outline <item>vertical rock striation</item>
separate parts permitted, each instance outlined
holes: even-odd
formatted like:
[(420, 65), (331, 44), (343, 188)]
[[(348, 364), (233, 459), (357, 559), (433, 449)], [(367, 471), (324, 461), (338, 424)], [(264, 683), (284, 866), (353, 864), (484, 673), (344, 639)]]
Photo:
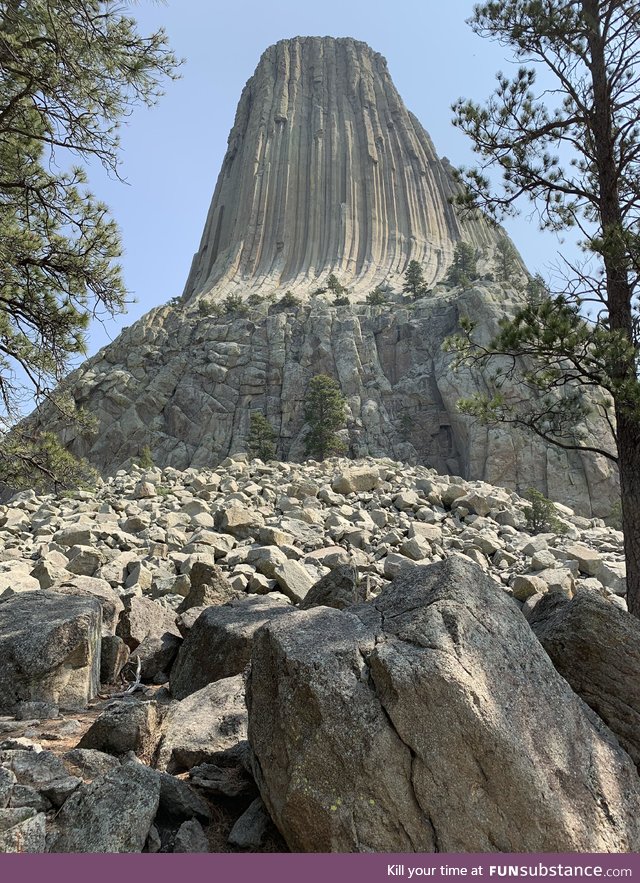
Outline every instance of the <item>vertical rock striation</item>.
[(488, 247), (496, 236), (485, 223), (459, 221), (448, 201), (455, 187), (448, 164), (437, 157), (429, 135), (405, 106), (390, 77), (385, 59), (365, 44), (348, 38), (299, 37), (282, 41), (266, 50), (242, 94), (198, 252), (194, 259), (185, 290), (187, 298), (233, 281), (246, 287), (303, 286), (332, 271), (353, 285), (372, 285), (401, 276), (411, 258), (422, 263), (427, 281), (434, 284), (448, 267), (455, 243), (461, 238)]
[[(522, 293), (488, 278), (497, 238), (505, 235), (481, 219), (462, 221), (448, 202), (456, 186), (450, 165), (437, 157), (428, 134), (405, 107), (390, 78), (385, 60), (363, 43), (350, 39), (299, 37), (269, 47), (243, 91), (199, 249), (193, 261), (183, 297), (151, 311), (64, 381), (76, 404), (97, 418), (98, 432), (89, 438), (62, 424), (53, 409), (44, 407), (35, 419), (58, 432), (71, 450), (108, 472), (127, 465), (148, 445), (157, 464), (183, 468), (220, 463), (228, 454), (245, 450), (251, 409), (263, 411), (278, 434), (278, 457), (295, 460), (304, 456), (303, 397), (311, 376), (323, 372), (336, 377), (347, 402), (349, 444), (353, 456), (387, 456), (525, 491), (530, 485), (586, 514), (609, 515), (618, 495), (613, 469), (604, 458), (555, 449), (506, 425), (488, 429), (457, 413), (456, 400), (490, 388), (479, 371), (454, 371), (441, 342), (459, 330), (460, 316), (473, 317), (484, 342), (497, 332), (500, 320), (525, 302)], [(479, 272), (485, 276), (466, 292), (437, 285), (448, 269), (458, 241), (473, 243), (480, 253)], [(417, 300), (402, 299), (403, 274), (411, 259), (421, 263), (430, 292)], [(331, 272), (349, 289), (348, 304), (336, 305), (332, 291), (320, 296)], [(391, 300), (379, 307), (364, 303), (364, 296), (380, 283)], [(585, 430), (606, 447), (606, 428), (594, 418)], [(286, 306), (279, 302), (287, 289), (298, 297)]]

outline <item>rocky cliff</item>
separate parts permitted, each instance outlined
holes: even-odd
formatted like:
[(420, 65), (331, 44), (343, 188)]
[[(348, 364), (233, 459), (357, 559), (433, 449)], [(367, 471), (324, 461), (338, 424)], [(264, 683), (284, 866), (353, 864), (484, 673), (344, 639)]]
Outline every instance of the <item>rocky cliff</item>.
[[(65, 384), (77, 403), (98, 418), (98, 433), (88, 438), (57, 424), (55, 414), (45, 411), (41, 418), (59, 431), (72, 450), (108, 472), (128, 464), (148, 444), (157, 464), (178, 467), (213, 465), (245, 447), (251, 408), (263, 410), (279, 436), (279, 457), (294, 459), (303, 456), (303, 400), (306, 383), (320, 371), (336, 377), (348, 402), (348, 439), (351, 455), (387, 455), (523, 491), (532, 485), (586, 514), (608, 515), (614, 507), (617, 489), (606, 460), (554, 449), (503, 427), (488, 430), (457, 414), (457, 398), (487, 389), (487, 377), (465, 370), (454, 372), (441, 342), (458, 328), (460, 315), (472, 316), (485, 338), (496, 332), (499, 320), (523, 304), (522, 292), (483, 279), (471, 290), (450, 290), (441, 285), (457, 241), (472, 242), (480, 253), (480, 273), (491, 270), (496, 239), (504, 234), (481, 220), (461, 221), (448, 203), (455, 186), (448, 163), (437, 158), (428, 134), (404, 106), (390, 78), (384, 58), (352, 39), (294, 38), (268, 48), (243, 92), (201, 242), (182, 297), (150, 312), (70, 376)], [(401, 297), (402, 275), (413, 258), (422, 264), (430, 292), (416, 301)], [(334, 306), (332, 293), (321, 293), (331, 272), (349, 289), (348, 305)], [(388, 305), (367, 306), (364, 296), (379, 284), (388, 293)], [(297, 307), (278, 304), (287, 290), (299, 298)], [(588, 429), (606, 445), (605, 429), (595, 424)]]

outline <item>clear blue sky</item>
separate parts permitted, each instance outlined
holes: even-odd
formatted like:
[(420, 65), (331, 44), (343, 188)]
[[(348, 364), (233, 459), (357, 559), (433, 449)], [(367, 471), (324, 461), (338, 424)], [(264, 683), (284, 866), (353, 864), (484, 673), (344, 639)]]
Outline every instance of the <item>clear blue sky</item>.
[[(143, 33), (164, 25), (175, 52), (186, 59), (180, 81), (167, 84), (166, 94), (151, 111), (140, 107), (122, 130), (123, 160), (121, 171), (129, 186), (108, 180), (100, 168), (91, 177), (92, 190), (107, 202), (122, 231), (125, 253), (123, 260), (125, 283), (138, 302), (130, 306), (128, 314), (90, 330), (90, 354), (145, 312), (182, 292), (193, 253), (197, 248), (242, 87), (253, 72), (264, 49), (280, 39), (300, 35), (350, 36), (365, 41), (388, 59), (390, 73), (408, 108), (416, 115), (433, 138), (437, 151), (457, 165), (473, 161), (467, 139), (451, 125), (450, 103), (461, 96), (483, 100), (493, 89), (495, 73), (510, 67), (500, 46), (475, 36), (465, 21), (474, 8), (471, 0), (269, 0), (247, 0), (221, 3), (208, 0), (169, 0), (165, 5), (142, 0), (131, 8)], [(539, 233), (534, 221), (524, 218), (506, 225), (530, 270), (535, 271), (554, 261), (559, 245), (557, 238)]]

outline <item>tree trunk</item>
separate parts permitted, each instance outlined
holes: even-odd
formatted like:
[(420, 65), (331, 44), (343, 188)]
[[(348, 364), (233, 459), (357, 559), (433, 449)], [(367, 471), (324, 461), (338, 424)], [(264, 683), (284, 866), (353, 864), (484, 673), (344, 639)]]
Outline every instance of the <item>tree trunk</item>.
[(625, 385), (637, 381), (635, 360), (630, 354), (633, 350), (633, 290), (629, 278), (629, 263), (618, 183), (620, 171), (615, 144), (614, 110), (611, 97), (611, 86), (606, 58), (605, 38), (602, 31), (601, 10), (598, 0), (582, 0), (583, 16), (589, 27), (587, 39), (591, 61), (590, 68), (593, 90), (593, 109), (591, 121), (599, 200), (598, 207), (603, 247), (609, 328), (612, 333), (619, 333), (630, 344), (629, 352), (621, 355), (611, 370), (612, 379), (617, 382), (619, 391), (615, 399), (618, 456), (627, 580), (627, 604), (630, 613), (640, 618), (640, 419), (635, 401), (626, 401)]
[(629, 612), (635, 616), (640, 617), (640, 446), (640, 421), (632, 419), (620, 412), (617, 416), (617, 428), (619, 440), (619, 469), (621, 490), (622, 518), (626, 566), (627, 602)]

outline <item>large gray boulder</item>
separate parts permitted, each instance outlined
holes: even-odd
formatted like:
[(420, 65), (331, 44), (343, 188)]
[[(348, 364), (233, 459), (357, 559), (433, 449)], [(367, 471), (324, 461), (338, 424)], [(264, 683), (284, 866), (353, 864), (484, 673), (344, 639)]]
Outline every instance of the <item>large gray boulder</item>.
[(636, 851), (640, 845), (640, 785), (634, 765), (602, 722), (587, 708), (555, 670), (515, 603), (478, 566), (458, 556), (428, 567), (415, 567), (400, 574), (373, 602), (344, 612), (320, 607), (269, 623), (256, 635), (247, 694), (250, 743), (255, 756), (254, 773), (267, 809), (293, 851), (472, 852)]
[(364, 583), (360, 584), (358, 578), (357, 569), (349, 564), (337, 566), (315, 583), (298, 606), (301, 611), (318, 606), (332, 607), (338, 609), (344, 609), (364, 600), (366, 588)]
[(181, 701), (172, 703), (163, 724), (156, 767), (173, 772), (189, 769), (198, 764), (219, 762), (223, 757), (237, 748), (247, 738), (247, 714), (244, 696), (244, 686), (242, 676), (238, 675), (209, 684)]
[(271, 620), (290, 616), (293, 612), (291, 605), (284, 601), (266, 596), (251, 596), (219, 606), (206, 608), (189, 631), (180, 649), (170, 674), (170, 689), (174, 698), (181, 699), (214, 681), (241, 673), (249, 662), (254, 634), (260, 627)]
[(131, 651), (135, 651), (138, 646), (149, 636), (161, 638), (164, 634), (171, 634), (180, 637), (180, 633), (176, 625), (176, 614), (162, 607), (150, 598), (133, 595), (127, 595), (123, 597), (124, 609), (119, 621), (116, 632), (124, 641)]
[(595, 593), (581, 589), (571, 601), (559, 592), (544, 596), (534, 609), (528, 621), (559, 672), (569, 683), (573, 689), (607, 724), (636, 763), (640, 765), (640, 625), (637, 619)]
[(11, 713), (21, 701), (33, 701), (49, 702), (67, 709), (82, 709), (97, 693), (99, 682), (102, 621), (101, 604), (93, 598), (59, 594), (48, 590), (38, 590), (11, 597), (0, 604), (0, 713)]
[(132, 853), (141, 852), (158, 809), (160, 797), (160, 780), (155, 772), (137, 763), (127, 763), (90, 783), (80, 786), (66, 802), (55, 820), (55, 828), (48, 839), (48, 851), (59, 853)]
[(60, 584), (56, 583), (48, 590), (61, 594), (82, 597), (94, 597), (100, 602), (102, 609), (102, 625), (103, 635), (113, 635), (124, 606), (119, 594), (104, 580), (88, 576), (78, 576)]
[(162, 716), (162, 708), (155, 702), (140, 702), (133, 699), (112, 702), (94, 722), (78, 743), (78, 749), (90, 749), (118, 756), (123, 756), (132, 751), (139, 757), (147, 762), (151, 761), (159, 741)]
[(28, 807), (0, 809), (0, 854), (15, 853), (31, 854), (45, 852), (45, 842), (46, 819), (45, 814)]

